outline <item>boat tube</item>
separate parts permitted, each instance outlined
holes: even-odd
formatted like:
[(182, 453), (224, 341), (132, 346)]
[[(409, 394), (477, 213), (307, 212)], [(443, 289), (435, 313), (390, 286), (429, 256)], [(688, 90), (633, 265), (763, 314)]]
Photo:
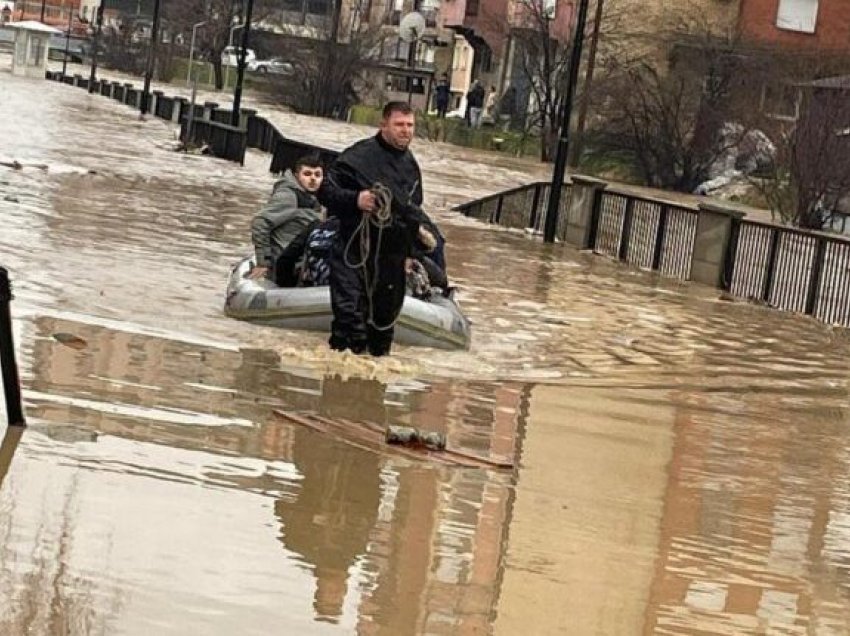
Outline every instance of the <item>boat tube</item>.
[[(329, 287), (311, 287), (281, 288), (266, 278), (255, 280), (246, 277), (254, 265), (252, 257), (247, 257), (233, 267), (227, 287), (224, 311), (228, 316), (258, 324), (288, 329), (330, 332), (332, 317)], [(462, 313), (453, 297), (445, 297), (436, 289), (429, 300), (421, 300), (409, 295), (405, 298), (402, 310), (395, 327), (395, 341), (402, 344), (450, 350), (469, 349), (471, 338), (471, 326), (469, 321)]]

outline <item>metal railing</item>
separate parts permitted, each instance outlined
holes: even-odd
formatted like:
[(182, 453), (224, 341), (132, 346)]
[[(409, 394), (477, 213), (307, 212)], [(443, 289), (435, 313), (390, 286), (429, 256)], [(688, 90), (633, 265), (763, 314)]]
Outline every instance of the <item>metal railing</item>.
[[(602, 254), (640, 268), (658, 271), (667, 276), (687, 280), (690, 274), (691, 257), (695, 238), (698, 213), (695, 209), (615, 191), (599, 191), (596, 196), (588, 245), (595, 253)], [(550, 187), (549, 182), (536, 182), (470, 201), (454, 208), (464, 215), (484, 222), (518, 228), (527, 228), (538, 232), (542, 231)], [(572, 187), (566, 183), (562, 193), (556, 236), (561, 241), (565, 240), (568, 212), (571, 203)]]
[(638, 268), (658, 271), (666, 276), (687, 280), (690, 275), (691, 258), (696, 234), (698, 210), (621, 192), (599, 191), (597, 195), (598, 201), (594, 207), (596, 216), (591, 236), (591, 246), (594, 252), (606, 255)]
[[(455, 208), (466, 216), (485, 222), (510, 227), (529, 229), (542, 232), (548, 200), (550, 186), (549, 182), (536, 182), (480, 198)], [(562, 211), (569, 205), (570, 186), (566, 186), (562, 193), (561, 207)], [(558, 234), (559, 238), (563, 238), (563, 222), (560, 222)], [(562, 221), (567, 217), (563, 213), (558, 219)]]
[[(745, 219), (741, 215), (728, 217), (729, 236), (724, 249), (719, 287), (738, 297), (783, 310), (810, 315), (824, 322), (850, 327), (850, 238)], [(700, 215), (705, 213), (700, 207), (674, 204), (663, 199), (637, 195), (627, 189), (604, 187), (594, 191), (586, 243), (578, 246), (638, 268), (659, 272), (665, 276), (687, 281), (691, 279), (699, 234)], [(540, 229), (547, 204), (548, 183), (536, 182), (490, 195), (456, 206), (455, 210), (483, 222), (518, 228)], [(559, 217), (557, 237), (564, 240), (574, 186), (565, 184), (563, 207)], [(702, 240), (709, 241), (708, 232)]]
[(215, 121), (200, 118), (192, 122), (191, 131), (188, 127), (188, 119), (184, 119), (181, 125), (181, 139), (197, 146), (206, 145), (214, 156), (224, 159), (244, 163), (244, 158), (247, 138), (244, 129)]
[(729, 290), (735, 295), (780, 309), (808, 314), (827, 323), (850, 326), (850, 241), (844, 237), (745, 220), (739, 223), (734, 242), (734, 258)]
[[(187, 125), (191, 104), (186, 98), (165, 96), (162, 91), (153, 91), (151, 113), (158, 118), (181, 124), (181, 138), (190, 133), (192, 142), (209, 144), (212, 154), (218, 157), (243, 163), (246, 148), (253, 148), (273, 155), (269, 171), (279, 173), (292, 166), (297, 158), (312, 152), (318, 153), (325, 162), (331, 162), (339, 154), (335, 151), (286, 138), (274, 125), (251, 109), (242, 109), (243, 120), (238, 128), (230, 126), (231, 111), (217, 108), (215, 103), (196, 104), (192, 113), (191, 131)], [(137, 106), (140, 92), (130, 84), (101, 80), (96, 80), (93, 87), (95, 92), (129, 105)], [(87, 89), (90, 81), (80, 75), (64, 76), (58, 72), (47, 71), (46, 78)]]

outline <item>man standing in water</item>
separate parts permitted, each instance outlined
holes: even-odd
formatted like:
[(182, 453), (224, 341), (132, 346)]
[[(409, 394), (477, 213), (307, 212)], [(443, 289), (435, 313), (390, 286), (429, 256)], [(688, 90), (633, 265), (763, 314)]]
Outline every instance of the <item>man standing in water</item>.
[(330, 285), (333, 314), (332, 332), (329, 343), (332, 349), (383, 356), (390, 352), (394, 334), (394, 324), (401, 310), (405, 294), (406, 262), (419, 231), (423, 215), (420, 207), (423, 200), (421, 171), (409, 147), (415, 132), (415, 118), (412, 108), (405, 102), (390, 102), (383, 109), (379, 132), (375, 136), (355, 143), (339, 156), (318, 193), (319, 201), (328, 208), (329, 214), (340, 218), (340, 228), (331, 251)]

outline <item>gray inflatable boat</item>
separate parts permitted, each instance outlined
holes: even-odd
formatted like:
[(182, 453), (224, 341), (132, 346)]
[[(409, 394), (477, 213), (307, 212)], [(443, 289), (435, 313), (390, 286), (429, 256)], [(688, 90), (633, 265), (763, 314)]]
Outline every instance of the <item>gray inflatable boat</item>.
[[(224, 311), (230, 317), (259, 324), (288, 329), (329, 332), (332, 318), (329, 287), (280, 288), (267, 279), (253, 280), (245, 277), (253, 266), (253, 258), (244, 259), (232, 269), (228, 283)], [(395, 341), (402, 344), (452, 350), (468, 349), (471, 341), (471, 325), (454, 300), (435, 293), (430, 300), (426, 301), (407, 296), (395, 328)]]

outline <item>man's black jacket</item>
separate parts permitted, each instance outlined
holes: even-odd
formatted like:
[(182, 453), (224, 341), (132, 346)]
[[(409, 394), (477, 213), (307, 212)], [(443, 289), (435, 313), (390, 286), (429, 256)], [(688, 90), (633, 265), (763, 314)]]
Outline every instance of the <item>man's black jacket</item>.
[(359, 141), (347, 149), (339, 156), (327, 175), (317, 196), (320, 202), (328, 208), (329, 214), (340, 218), (340, 235), (346, 239), (355, 231), (363, 216), (357, 205), (358, 193), (379, 183), (390, 189), (393, 199), (392, 210), (394, 227), (403, 230), (408, 239), (406, 246), (394, 245), (392, 251), (404, 250), (408, 254), (417, 233), (422, 217), (421, 206), (423, 199), (421, 171), (410, 150), (399, 150), (388, 144), (378, 132), (376, 136)]

